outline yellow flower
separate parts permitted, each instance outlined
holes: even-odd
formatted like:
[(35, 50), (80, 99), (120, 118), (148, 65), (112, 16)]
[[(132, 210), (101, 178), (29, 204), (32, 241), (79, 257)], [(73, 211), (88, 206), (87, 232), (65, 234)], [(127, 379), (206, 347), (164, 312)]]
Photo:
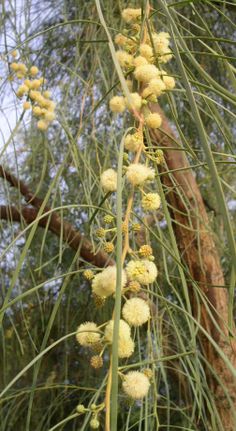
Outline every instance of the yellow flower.
[(26, 65), (22, 63), (18, 63), (18, 71), (19, 71), (23, 74), (21, 75), (25, 75), (27, 73), (27, 69)]
[(169, 47), (164, 54), (160, 57), (159, 58), (159, 62), (166, 64), (168, 62), (172, 59), (173, 55), (169, 49)]
[(147, 83), (152, 79), (156, 78), (159, 76), (160, 72), (155, 65), (149, 64), (145, 65), (141, 65), (135, 68), (134, 75), (137, 80), (143, 82)]
[(31, 88), (34, 89), (38, 89), (41, 85), (41, 81), (38, 79), (34, 79), (36, 80), (32, 80), (31, 83)]
[(132, 281), (132, 280), (137, 281), (141, 284), (145, 284), (144, 285), (153, 283), (157, 277), (158, 273), (156, 265), (152, 262), (148, 260), (132, 260), (127, 264), (126, 269), (126, 270), (128, 277), (128, 279)]
[(15, 72), (19, 70), (19, 68), (18, 63), (14, 62), (12, 64), (11, 62), (10, 68)]
[(126, 106), (125, 105), (125, 100), (123, 96), (114, 96), (110, 101), (109, 105), (112, 112), (119, 113), (125, 112), (124, 111)]
[(121, 358), (128, 358), (133, 354), (135, 346), (134, 342), (131, 337), (128, 338), (120, 339), (118, 343), (118, 357)]
[(146, 181), (153, 180), (155, 176), (155, 174), (154, 170), (142, 164), (138, 163), (134, 164), (130, 164), (130, 165), (127, 169), (126, 176), (129, 182), (134, 186), (143, 185)]
[(37, 127), (38, 129), (43, 131), (47, 130), (49, 125), (48, 122), (47, 122), (43, 120), (39, 120), (37, 123)]
[(102, 357), (98, 355), (95, 355), (91, 357), (90, 364), (94, 369), (98, 369), (102, 367), (103, 365), (103, 359)]
[(141, 286), (140, 283), (139, 283), (136, 281), (130, 281), (128, 284), (128, 285), (127, 289), (133, 293), (137, 293), (141, 290)]
[(167, 90), (171, 90), (174, 89), (175, 85), (175, 79), (172, 77), (168, 75), (163, 75), (163, 81), (165, 85)]
[(95, 343), (96, 343), (100, 340), (101, 336), (99, 332), (98, 333), (98, 328), (96, 324), (93, 322), (85, 322), (79, 326), (77, 330), (76, 337), (77, 340), (80, 345), (88, 347)]
[(29, 90), (27, 86), (25, 85), (21, 85), (18, 89), (16, 93), (18, 97), (21, 97), (27, 93), (28, 93), (28, 89)]
[(33, 106), (33, 114), (36, 116), (41, 116), (42, 114), (42, 110), (39, 106), (35, 106), (34, 108)]
[(132, 93), (130, 93), (131, 104), (127, 98), (125, 98), (125, 103), (127, 107), (130, 111), (134, 109), (139, 110), (141, 109), (142, 103), (142, 97), (136, 92)]
[(103, 247), (104, 251), (107, 253), (112, 253), (114, 250), (114, 244), (111, 242), (106, 242)]
[[(42, 97), (40, 92), (35, 90), (31, 90), (29, 94), (29, 95), (31, 99), (36, 101), (37, 99), (38, 101), (38, 98)], [(28, 91), (28, 88), (27, 89)]]
[(43, 92), (43, 96), (47, 99), (49, 99), (51, 96), (51, 92), (47, 90)]
[[(130, 338), (131, 334), (131, 329), (129, 325), (124, 320), (120, 319), (119, 324), (119, 338)], [(105, 341), (111, 344), (112, 344), (113, 340), (113, 334), (114, 324), (114, 320), (110, 320), (106, 326), (105, 329), (104, 335)]]
[(36, 76), (38, 74), (39, 70), (36, 66), (32, 66), (30, 69), (30, 72), (31, 76)]
[(25, 84), (28, 88), (29, 89), (33, 88), (32, 87), (32, 81), (28, 79), (27, 78), (24, 82), (24, 86)]
[(23, 103), (23, 109), (26, 110), (30, 109), (31, 107), (31, 106), (30, 102), (26, 101)]
[(50, 100), (44, 99), (44, 105), (47, 109), (49, 111), (53, 112), (55, 109), (56, 105), (54, 101)]
[(141, 56), (145, 57), (145, 58), (148, 62), (152, 62), (153, 60), (153, 51), (152, 47), (147, 44), (141, 44), (140, 47), (140, 52)]
[(101, 176), (101, 185), (103, 189), (107, 192), (113, 192), (117, 190), (117, 174), (115, 170), (113, 169), (108, 169), (102, 173)]
[(106, 214), (103, 219), (104, 223), (109, 224), (111, 224), (114, 220), (114, 216), (107, 214)]
[(139, 253), (141, 257), (148, 257), (152, 255), (153, 251), (151, 246), (147, 244), (145, 244), (141, 246), (139, 250)]
[(115, 43), (120, 46), (124, 46), (127, 42), (128, 38), (124, 35), (120, 33), (116, 35), (115, 38)]
[(143, 56), (139, 55), (140, 56), (135, 57), (133, 62), (135, 67), (136, 68), (140, 66), (147, 65), (148, 63), (147, 59)]
[(161, 203), (160, 197), (158, 193), (147, 193), (147, 194), (143, 196), (142, 201), (142, 203), (141, 203), (144, 210), (156, 210), (160, 207)]
[(128, 134), (125, 138), (125, 149), (129, 151), (136, 152), (140, 147), (140, 145), (143, 145), (143, 137), (142, 133), (137, 132), (133, 134)]
[(169, 45), (169, 41), (170, 37), (169, 33), (163, 32), (159, 32), (161, 33), (154, 33), (152, 36), (153, 41), (156, 53), (159, 55), (161, 55), (165, 54), (167, 49)]
[[(129, 326), (124, 320), (120, 319), (119, 324), (118, 350), (118, 354), (119, 358), (127, 358), (131, 356), (134, 351), (134, 343), (131, 337), (131, 330)], [(114, 322), (112, 319), (106, 326), (104, 334), (105, 341), (109, 343), (110, 344), (112, 344), (113, 340), (113, 336)]]
[(92, 280), (94, 276), (93, 272), (90, 270), (88, 269), (84, 271), (83, 274), (84, 278), (88, 280)]
[(44, 77), (40, 77), (39, 80), (40, 78), (41, 85), (45, 84), (47, 81)]
[[(110, 266), (106, 268), (101, 272), (95, 275), (92, 282), (92, 292), (98, 296), (104, 297), (107, 297), (115, 293), (116, 287), (116, 267), (114, 266)], [(125, 271), (123, 269), (122, 274), (122, 289), (125, 285), (127, 280)]]
[(121, 51), (120, 49), (120, 51), (116, 51), (116, 56), (122, 68), (127, 69), (133, 67), (133, 56), (129, 54), (125, 51)]
[(143, 398), (148, 394), (149, 386), (150, 388), (150, 383), (148, 378), (144, 373), (137, 371), (129, 371), (124, 377), (124, 379), (122, 385), (124, 391), (127, 395), (133, 399), (138, 400)]
[(134, 22), (140, 19), (141, 17), (141, 8), (137, 9), (131, 8), (127, 8), (122, 11), (122, 18), (123, 18), (125, 22), (130, 23)]
[(152, 128), (158, 128), (160, 127), (162, 123), (162, 119), (160, 115), (157, 113), (149, 113), (145, 118), (145, 123), (147, 127)]
[(47, 110), (46, 111), (44, 114), (44, 118), (49, 122), (52, 122), (55, 118), (55, 113)]
[(104, 228), (100, 227), (101, 228), (96, 229), (95, 233), (98, 238), (104, 238), (106, 234), (106, 230)]
[(17, 72), (16, 75), (18, 79), (23, 79), (25, 75), (21, 72)]
[(151, 92), (152, 93), (157, 96), (157, 97), (161, 95), (164, 90), (166, 89), (166, 84), (165, 86), (164, 80), (163, 80), (159, 77), (160, 78), (155, 78), (150, 81), (148, 85), (148, 88)]
[(146, 301), (140, 298), (132, 298), (128, 300), (127, 300), (124, 306), (123, 305), (122, 314), (123, 318), (127, 321), (129, 325), (134, 326), (140, 326), (147, 322), (150, 316), (150, 310), (149, 306)]
[(148, 87), (146, 87), (142, 92), (142, 96), (145, 100), (146, 99), (150, 102), (156, 103), (157, 101), (157, 97), (152, 93)]

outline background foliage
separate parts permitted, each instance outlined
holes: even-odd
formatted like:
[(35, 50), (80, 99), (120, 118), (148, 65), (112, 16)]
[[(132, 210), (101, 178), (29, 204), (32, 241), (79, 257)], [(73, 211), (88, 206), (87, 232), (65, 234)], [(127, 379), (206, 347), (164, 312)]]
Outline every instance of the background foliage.
[[(100, 23), (94, 1), (69, 0), (36, 2), (36, 1), (9, 2), (3, 4), (1, 50), (4, 57), (1, 63), (1, 163), (18, 177), (51, 208), (58, 208), (59, 214), (91, 239), (96, 251), (102, 246), (93, 233), (101, 222), (100, 211), (90, 224), (90, 219), (103, 196), (99, 183), (100, 172), (111, 166), (116, 166), (120, 141), (126, 129), (134, 124), (129, 116), (115, 117), (108, 109), (109, 97), (117, 92), (118, 78), (110, 53), (105, 32)], [(66, 338), (47, 352), (46, 348), (67, 334), (73, 333), (81, 322), (96, 319), (100, 324), (110, 318), (111, 308), (95, 309), (89, 285), (81, 275), (86, 263), (65, 242), (46, 229), (27, 228), (22, 219), (21, 224), (1, 222), (1, 301), (13, 301), (2, 315), (0, 382), (3, 390), (21, 372), (19, 377), (4, 394), (1, 400), (0, 431), (23, 430), (88, 430), (88, 417), (75, 417), (61, 425), (55, 426), (74, 413), (78, 402), (87, 404), (92, 402), (106, 372), (106, 366), (98, 372), (88, 367), (89, 355), (76, 344), (74, 335)], [(205, 379), (204, 362), (198, 346), (185, 295), (181, 270), (185, 281), (189, 281), (189, 273), (173, 250), (172, 234), (163, 208), (147, 230), (157, 258), (160, 275), (153, 298), (158, 308), (158, 316), (152, 329), (154, 339), (147, 342), (145, 333), (136, 333), (139, 347), (135, 353), (134, 362), (145, 361), (149, 349), (153, 358), (164, 357), (163, 361), (154, 364), (155, 380), (153, 399), (141, 405), (128, 406), (121, 394), (118, 430), (156, 430), (159, 423), (159, 430), (218, 430), (213, 396)], [(216, 163), (218, 179), (222, 186), (228, 209), (231, 225), (235, 232), (235, 114), (235, 31), (233, 2), (223, 1), (187, 1), (165, 2), (173, 15), (178, 32), (174, 30), (182, 61), (201, 116), (212, 157)], [(209, 214), (210, 224), (220, 254), (227, 287), (232, 280), (232, 263), (219, 202), (213, 187), (212, 173), (209, 167), (177, 62), (173, 60), (168, 66), (168, 71), (175, 76), (178, 85), (172, 95), (161, 98), (161, 106), (179, 137), (181, 151), (185, 151), (196, 177)], [(24, 62), (37, 65), (43, 73), (57, 103), (57, 119), (46, 134), (37, 131), (34, 120), (27, 114), (21, 119), (22, 105), (15, 95), (16, 86), (9, 80), (8, 53), (16, 46)], [(120, 15), (127, 2), (102, 0), (101, 5), (112, 38), (122, 29)], [(1, 179), (0, 204), (13, 204), (20, 209), (26, 203), (18, 191)], [(170, 23), (159, 2), (154, 1), (153, 5), (153, 20), (158, 31), (169, 31)], [(42, 355), (28, 370), (23, 369), (38, 355)], [(104, 208), (112, 212), (116, 207), (105, 202)], [(145, 1), (131, 3), (135, 7), (145, 6)], [(164, 360), (167, 355), (177, 355), (174, 361)], [(135, 210), (134, 220), (139, 220), (139, 206)], [(163, 191), (166, 195), (170, 191), (164, 185)], [(101, 386), (100, 402), (105, 388)]]

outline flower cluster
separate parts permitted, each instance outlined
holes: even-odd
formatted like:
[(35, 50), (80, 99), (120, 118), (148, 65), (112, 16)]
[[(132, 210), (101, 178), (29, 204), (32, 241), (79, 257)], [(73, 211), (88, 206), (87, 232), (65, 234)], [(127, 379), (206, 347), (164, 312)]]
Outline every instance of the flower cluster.
[[(149, 148), (147, 129), (160, 129), (162, 122), (162, 117), (153, 104), (157, 103), (158, 98), (175, 87), (175, 80), (161, 67), (172, 58), (169, 34), (164, 32), (156, 33), (151, 26), (147, 29), (140, 26), (143, 13), (141, 9), (128, 8), (123, 10), (122, 17), (128, 27), (124, 33), (119, 33), (115, 38), (115, 43), (120, 47), (116, 54), (122, 70), (130, 76), (126, 82), (130, 94), (120, 95), (115, 95), (110, 101), (109, 105), (112, 112), (120, 114), (127, 109), (134, 116), (135, 124), (132, 131), (124, 135), (124, 147), (125, 151), (122, 182), (127, 185), (129, 197), (124, 211), (122, 229), (123, 241), (121, 283), (121, 312), (118, 337), (114, 340), (114, 318), (97, 326), (96, 322), (85, 322), (78, 327), (76, 338), (80, 345), (97, 352), (91, 358), (90, 365), (96, 369), (103, 367), (106, 360), (104, 353), (113, 343), (117, 343), (119, 360), (135, 357), (135, 338), (139, 328), (149, 328), (152, 308), (148, 295), (159, 274), (155, 261), (154, 252), (150, 244), (138, 245), (137, 234), (142, 228), (132, 211), (132, 206), (136, 205), (142, 214), (148, 211), (155, 211), (160, 208), (161, 200), (159, 194), (151, 189), (156, 173), (154, 162), (158, 164), (164, 163), (164, 158), (162, 150), (157, 148), (153, 150)], [(89, 281), (96, 306), (103, 306), (108, 301), (117, 300), (116, 290), (117, 282), (117, 265), (110, 265), (96, 273), (88, 268), (84, 272), (84, 278)], [(134, 400), (140, 400), (147, 396), (150, 386), (151, 370), (136, 370), (125, 373), (119, 373), (121, 377), (123, 390), (128, 397)], [(115, 254), (115, 241), (118, 234), (114, 216), (108, 213), (103, 218), (95, 231), (96, 237), (105, 252)], [(101, 172), (100, 185), (104, 195), (103, 203), (113, 199), (118, 187), (117, 173), (113, 166)], [(105, 204), (103, 210), (108, 211)]]
[[(170, 35), (166, 32), (155, 32), (147, 33), (144, 40), (140, 43), (141, 29), (139, 23), (141, 16), (141, 9), (136, 9), (128, 8), (123, 11), (122, 16), (124, 20), (129, 26), (125, 35), (120, 33), (115, 38), (115, 42), (119, 47), (116, 53), (116, 57), (122, 69), (132, 75), (141, 90), (140, 93), (136, 92), (132, 92), (132, 81), (127, 81), (127, 86), (130, 91), (129, 98), (116, 95), (110, 101), (110, 109), (115, 113), (122, 113), (126, 108), (132, 112), (143, 112), (146, 126), (153, 129), (159, 128), (162, 122), (162, 118), (157, 112), (151, 113), (147, 106), (149, 102), (156, 102), (161, 95), (175, 88), (175, 79), (166, 72), (161, 65), (168, 63), (172, 58), (172, 53), (170, 47)], [(125, 147), (132, 151), (137, 151), (134, 149)]]
[[(51, 92), (45, 89), (46, 80), (43, 76), (39, 76), (39, 71), (38, 67), (34, 65), (27, 67), (26, 64), (14, 61), (10, 64), (10, 68), (13, 74), (13, 78), (17, 79), (18, 86), (16, 94), (20, 99), (24, 99), (23, 104), (23, 108), (25, 111), (31, 109), (34, 116), (38, 118), (37, 127), (40, 130), (45, 131), (55, 118), (55, 103), (51, 97)], [(17, 55), (17, 53), (13, 52), (14, 59)]]

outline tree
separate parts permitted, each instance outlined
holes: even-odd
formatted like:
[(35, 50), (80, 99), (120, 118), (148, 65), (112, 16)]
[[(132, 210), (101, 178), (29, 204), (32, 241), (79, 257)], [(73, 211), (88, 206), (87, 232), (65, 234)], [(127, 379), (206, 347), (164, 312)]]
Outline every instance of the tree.
[[(111, 318), (113, 300), (109, 299), (101, 309), (95, 308), (89, 285), (80, 275), (88, 265), (93, 270), (115, 264), (116, 254), (108, 255), (101, 232), (105, 227), (103, 217), (116, 211), (116, 199), (110, 193), (104, 194), (100, 186), (100, 172), (117, 165), (120, 141), (140, 119), (139, 113), (114, 117), (107, 105), (108, 100), (119, 91), (119, 66), (113, 63), (107, 40), (116, 35), (120, 26), (120, 12), (125, 6), (104, 2), (99, 11), (99, 3), (83, 6), (65, 2), (63, 6), (51, 4), (53, 18), (43, 19), (40, 33), (30, 35), (28, 65), (33, 63), (33, 52), (38, 55), (38, 66), (48, 71), (49, 81), (59, 104), (58, 115), (61, 124), (53, 123), (48, 132), (39, 134), (35, 128), (35, 120), (24, 130), (21, 126), (15, 159), (19, 167), (17, 172), (6, 152), (0, 173), (3, 180), (5, 201), (0, 210), (3, 227), (2, 247), (7, 258), (3, 264), (5, 342), (3, 346), (3, 413), (11, 408), (17, 412), (15, 417), (3, 416), (2, 429), (14, 429), (16, 417), (22, 429), (61, 427), (87, 429), (89, 421), (97, 411), (102, 424), (105, 419), (109, 430), (108, 402), (104, 413), (102, 404), (106, 382), (101, 383), (109, 367), (108, 356), (103, 356), (104, 365), (101, 371), (87, 370), (88, 352), (74, 343), (74, 333), (79, 323), (89, 320), (102, 324)], [(147, 429), (165, 429), (169, 426), (203, 430), (233, 430), (235, 426), (234, 408), (235, 358), (233, 291), (234, 286), (233, 249), (233, 217), (224, 203), (233, 202), (234, 165), (232, 135), (235, 76), (232, 64), (232, 42), (229, 37), (232, 21), (228, 9), (213, 2), (170, 4), (160, 1), (157, 9), (151, 9), (147, 29), (148, 35), (153, 24), (156, 31), (169, 31), (174, 58), (166, 67), (177, 83), (175, 90), (160, 97), (160, 107), (148, 101), (149, 109), (162, 116), (162, 126), (156, 130), (145, 128), (144, 153), (152, 166), (157, 165), (156, 185), (162, 201), (162, 209), (144, 217), (140, 209), (140, 201), (136, 192), (128, 233), (124, 232), (126, 244), (129, 233), (133, 251), (150, 241), (158, 266), (158, 282), (137, 294), (151, 306), (152, 318), (147, 328), (137, 331), (135, 340), (139, 348), (127, 363), (122, 362), (120, 372), (128, 371), (127, 365), (143, 363), (153, 371), (152, 387), (149, 402), (144, 402), (142, 410), (136, 402), (129, 409), (122, 403), (123, 395), (119, 391), (118, 427), (122, 429), (144, 423)], [(105, 239), (113, 241), (113, 231), (121, 238), (120, 228), (112, 224)], [(78, 403), (89, 407), (85, 417), (74, 410)], [(8, 339), (13, 343), (19, 364), (14, 363)], [(129, 190), (124, 187), (122, 196), (124, 212)], [(133, 159), (126, 155), (123, 164), (126, 170)], [(143, 6), (142, 23), (148, 13), (148, 3)], [(25, 44), (21, 47), (21, 59), (26, 55)], [(24, 368), (32, 360), (32, 365), (25, 375)], [(138, 221), (142, 226), (140, 232), (134, 231)], [(217, 192), (208, 190), (213, 181)], [(44, 39), (42, 55), (41, 48), (40, 34)], [(114, 393), (111, 413), (114, 419)], [(225, 70), (229, 81), (225, 89)], [(96, 296), (95, 307), (102, 305)], [(137, 37), (135, 25), (131, 37)], [(92, 403), (97, 405), (95, 410), (90, 409)], [(86, 390), (90, 385), (93, 396)], [(113, 363), (112, 378), (116, 372)]]

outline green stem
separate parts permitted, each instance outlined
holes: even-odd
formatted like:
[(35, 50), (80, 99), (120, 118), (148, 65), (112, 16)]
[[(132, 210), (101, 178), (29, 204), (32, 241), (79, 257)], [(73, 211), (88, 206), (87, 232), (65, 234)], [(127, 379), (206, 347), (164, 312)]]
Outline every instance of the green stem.
[(121, 307), (121, 291), (122, 269), (122, 171), (123, 163), (124, 141), (124, 137), (121, 142), (118, 164), (117, 196), (117, 235), (116, 258), (117, 277), (116, 282), (116, 291), (114, 313), (113, 343), (112, 344), (112, 376), (111, 399), (111, 431), (117, 431), (118, 400), (118, 346), (119, 330), (119, 326)]

